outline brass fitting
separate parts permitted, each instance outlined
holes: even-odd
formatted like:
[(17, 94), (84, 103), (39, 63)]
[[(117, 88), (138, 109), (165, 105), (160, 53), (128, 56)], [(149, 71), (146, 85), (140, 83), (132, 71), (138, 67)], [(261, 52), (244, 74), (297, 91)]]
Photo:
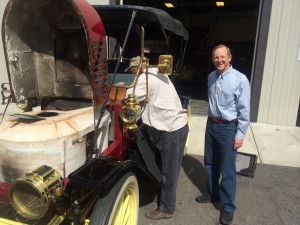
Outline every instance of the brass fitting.
[(173, 66), (173, 56), (171, 55), (161, 55), (159, 56), (159, 60), (158, 69), (159, 73), (166, 75), (170, 75), (172, 74)]
[(137, 100), (136, 96), (133, 94), (129, 94), (127, 98), (125, 100), (125, 107), (121, 110), (120, 115), (120, 116), (122, 120), (125, 125), (125, 128), (129, 130), (134, 130), (138, 128), (137, 123), (137, 119), (140, 113), (140, 107)]

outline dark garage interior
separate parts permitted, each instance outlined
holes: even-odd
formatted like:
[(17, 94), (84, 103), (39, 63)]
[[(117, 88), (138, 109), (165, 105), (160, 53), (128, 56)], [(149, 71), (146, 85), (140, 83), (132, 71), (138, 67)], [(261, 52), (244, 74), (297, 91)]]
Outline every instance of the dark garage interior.
[[(213, 47), (218, 44), (226, 44), (231, 49), (233, 57), (232, 62), (233, 67), (246, 75), (250, 82), (251, 78), (252, 67), (256, 36), (257, 24), (259, 18), (260, 0), (223, 0), (225, 6), (217, 7), (216, 0), (124, 0), (123, 5), (133, 5), (148, 6), (162, 9), (166, 11), (175, 18), (182, 22), (188, 31), (189, 37), (184, 63), (182, 69), (179, 74), (176, 84), (179, 94), (191, 96), (192, 99), (207, 100), (206, 90), (207, 88), (206, 79), (208, 75), (214, 68), (211, 62), (211, 52)], [(167, 8), (164, 3), (172, 3), (175, 8)]]

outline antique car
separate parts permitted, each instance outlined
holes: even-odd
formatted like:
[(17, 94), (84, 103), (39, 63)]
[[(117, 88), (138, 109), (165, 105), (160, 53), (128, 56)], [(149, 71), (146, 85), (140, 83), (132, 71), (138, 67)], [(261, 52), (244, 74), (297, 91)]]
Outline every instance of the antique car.
[[(152, 147), (143, 128), (139, 113), (140, 109), (134, 95), (126, 95), (126, 90), (135, 85), (138, 74), (131, 74), (125, 71), (131, 58), (135, 56), (140, 56), (139, 70), (142, 64), (148, 67), (157, 67), (163, 71), (164, 76), (171, 75), (175, 80), (182, 65), (188, 34), (182, 24), (160, 9), (135, 6), (92, 6), (84, 0), (9, 0), (3, 18), (2, 37), (11, 93), (11, 100), (15, 102), (20, 110), (0, 125), (0, 201), (3, 206), (0, 211), (0, 224), (104, 224), (136, 225), (138, 220), (139, 200), (139, 183), (147, 178), (155, 185), (160, 183), (161, 179), (160, 165), (156, 149)], [(184, 96), (182, 102), (185, 108), (189, 107), (189, 98)], [(125, 86), (118, 86), (117, 82), (124, 82)]]

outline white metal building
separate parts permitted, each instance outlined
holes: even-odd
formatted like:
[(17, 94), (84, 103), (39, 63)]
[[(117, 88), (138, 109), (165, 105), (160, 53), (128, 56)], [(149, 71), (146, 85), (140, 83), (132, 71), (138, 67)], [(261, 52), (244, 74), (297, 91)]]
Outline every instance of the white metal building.
[[(258, 98), (255, 101), (258, 106), (257, 115), (257, 122), (271, 124), (295, 126), (300, 126), (299, 121), (300, 77), (300, 28), (299, 24), (300, 18), (300, 1), (296, 0), (273, 0), (272, 3), (270, 20), (269, 25), (269, 29), (259, 31), (268, 33), (265, 53), (264, 66), (261, 68), (262, 74), (261, 78), (256, 78), (255, 75), (256, 70), (254, 70), (254, 76), (252, 81), (253, 93), (252, 98)], [(256, 63), (263, 58), (256, 57)], [(259, 49), (257, 51), (264, 51)], [(260, 91), (260, 98), (258, 94)]]

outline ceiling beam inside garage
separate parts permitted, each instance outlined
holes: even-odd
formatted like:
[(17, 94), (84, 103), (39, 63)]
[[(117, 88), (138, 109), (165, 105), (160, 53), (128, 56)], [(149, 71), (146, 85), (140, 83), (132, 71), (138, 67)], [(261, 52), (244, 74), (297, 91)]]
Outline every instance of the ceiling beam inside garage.
[[(216, 7), (216, 0), (123, 0), (123, 4), (132, 5), (149, 6), (162, 9), (166, 11), (174, 17), (178, 17), (182, 15), (190, 15), (209, 14), (218, 12), (219, 13), (228, 13), (249, 11), (253, 11), (257, 10), (260, 2), (260, 0), (223, 0), (224, 4), (224, 7)], [(175, 8), (168, 8), (163, 4), (166, 2), (170, 2), (174, 4)], [(217, 0), (220, 1), (222, 0)]]

